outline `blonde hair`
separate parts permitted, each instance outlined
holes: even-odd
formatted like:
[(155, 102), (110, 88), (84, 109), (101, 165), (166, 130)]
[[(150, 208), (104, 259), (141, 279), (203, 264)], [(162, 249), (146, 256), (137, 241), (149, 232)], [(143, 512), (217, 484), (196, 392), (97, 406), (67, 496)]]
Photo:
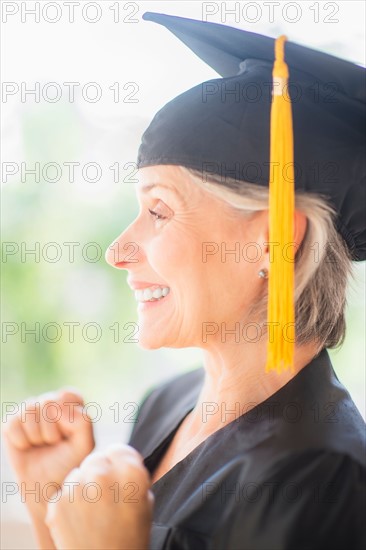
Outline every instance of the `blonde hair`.
[[(337, 347), (343, 343), (346, 330), (345, 315), (347, 283), (352, 271), (352, 260), (346, 244), (334, 225), (335, 213), (325, 199), (319, 195), (296, 191), (295, 208), (307, 216), (307, 226), (306, 233), (295, 258), (295, 297), (296, 343), (302, 345), (311, 342), (318, 342), (318, 350)], [(235, 210), (247, 215), (259, 211), (268, 209), (269, 192), (267, 187), (257, 185), (229, 178), (222, 179), (220, 175), (210, 174), (204, 177), (202, 171), (181, 166), (182, 170), (199, 186), (230, 204)], [(251, 314), (255, 314), (262, 323), (266, 320), (267, 306), (267, 291), (256, 305), (254, 305)]]

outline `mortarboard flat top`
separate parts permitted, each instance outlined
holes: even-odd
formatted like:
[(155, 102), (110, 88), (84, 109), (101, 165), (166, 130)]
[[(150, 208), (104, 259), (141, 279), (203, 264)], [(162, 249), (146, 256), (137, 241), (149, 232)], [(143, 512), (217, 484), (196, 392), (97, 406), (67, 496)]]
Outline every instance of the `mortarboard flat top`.
[[(166, 104), (155, 116), (143, 136), (138, 155), (138, 167), (161, 164), (179, 164), (190, 168), (214, 170), (221, 175), (268, 186), (270, 174), (269, 159), (271, 91), (274, 54), (274, 39), (228, 26), (162, 14), (147, 12), (142, 18), (164, 25), (224, 78), (212, 79), (184, 92)], [(294, 137), (295, 189), (326, 196), (337, 213), (337, 228), (347, 243), (354, 260), (366, 260), (365, 194), (366, 176), (365, 151), (365, 100), (366, 96), (365, 69), (342, 59), (286, 41), (285, 56), (290, 73), (289, 90), (292, 102)]]

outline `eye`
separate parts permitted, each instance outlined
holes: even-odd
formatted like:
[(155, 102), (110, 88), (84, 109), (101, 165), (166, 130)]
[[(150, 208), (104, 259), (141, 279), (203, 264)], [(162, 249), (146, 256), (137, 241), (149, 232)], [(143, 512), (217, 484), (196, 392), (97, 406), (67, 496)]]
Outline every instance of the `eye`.
[(160, 215), (152, 210), (150, 208), (149, 210), (150, 214), (154, 217), (155, 217), (156, 220), (161, 220), (165, 219), (165, 216)]

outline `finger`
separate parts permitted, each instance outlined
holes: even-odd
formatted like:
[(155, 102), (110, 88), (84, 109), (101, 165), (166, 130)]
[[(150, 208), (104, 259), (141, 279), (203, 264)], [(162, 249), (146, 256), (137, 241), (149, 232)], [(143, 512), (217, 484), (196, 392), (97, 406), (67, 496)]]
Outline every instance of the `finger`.
[(131, 446), (126, 444), (116, 443), (108, 446), (106, 450), (105, 449), (105, 454), (109, 457), (112, 462), (120, 463), (120, 461), (124, 459), (126, 460), (130, 460), (140, 465), (143, 464), (143, 458), (141, 454), (135, 449)]
[(25, 432), (27, 437), (32, 444), (37, 446), (56, 443), (63, 439), (63, 435), (59, 427), (59, 421), (62, 415), (62, 408), (58, 401), (60, 398), (60, 392), (48, 392), (40, 395), (36, 398), (29, 398), (26, 402), (21, 414)]
[(56, 400), (56, 395), (49, 395), (49, 399), (44, 399), (41, 406), (41, 414), (40, 427), (42, 438), (45, 443), (49, 445), (55, 444), (64, 439), (63, 435), (59, 427), (59, 422), (62, 415), (62, 409), (60, 405)]
[(40, 395), (36, 398), (29, 398), (26, 402), (21, 414), (21, 418), (24, 425), (24, 430), (28, 438), (33, 445), (37, 445), (54, 444), (62, 439), (62, 435), (57, 425), (57, 420), (60, 416), (61, 408), (57, 401), (57, 392), (48, 392)]
[(82, 462), (80, 466), (81, 471), (90, 471), (90, 469), (98, 470), (101, 473), (105, 472), (106, 474), (123, 475), (129, 474), (133, 476), (137, 475), (138, 476), (141, 471), (143, 476), (145, 475), (145, 471), (148, 472), (143, 463), (143, 458), (133, 447), (123, 444), (114, 444), (109, 446), (106, 450), (100, 451), (95, 451), (87, 456)]
[(71, 437), (76, 436), (79, 442), (85, 437), (85, 433), (88, 434), (92, 431), (92, 421), (85, 411), (83, 406), (79, 404), (69, 402), (61, 406), (62, 414), (59, 423), (59, 428), (65, 437)]
[(84, 404), (84, 399), (80, 392), (75, 388), (68, 386), (66, 387), (60, 388), (57, 393), (58, 395), (58, 399), (59, 401), (76, 403), (83, 406)]
[(58, 393), (57, 391), (52, 391), (41, 394), (38, 398), (40, 404), (40, 430), (43, 442), (50, 445), (59, 442), (63, 437), (58, 427), (58, 422), (62, 413), (61, 407), (57, 401)]
[(26, 436), (32, 445), (39, 446), (43, 445), (45, 443), (43, 440), (40, 426), (41, 416), (41, 402), (37, 399), (27, 399), (24, 403), (20, 417), (21, 419), (21, 424), (26, 435)]
[(99, 451), (95, 451), (86, 456), (80, 465), (80, 474), (85, 475), (100, 475), (102, 476), (109, 475), (114, 466), (112, 464), (105, 452)]
[(150, 474), (145, 466), (143, 457), (138, 451), (131, 446), (123, 444), (113, 444), (108, 447), (105, 452), (114, 467), (125, 472), (126, 470), (132, 475), (139, 475), (140, 472), (144, 478), (149, 479)]
[(4, 425), (2, 432), (5, 437), (5, 440), (9, 442), (13, 446), (17, 449), (21, 450), (25, 450), (29, 449), (32, 445), (28, 439), (24, 430), (23, 429), (20, 417), (18, 414)]
[(128, 478), (129, 480), (133, 480), (140, 484), (146, 488), (151, 485), (151, 478), (150, 473), (144, 464), (144, 460), (141, 454), (131, 446), (123, 444), (113, 444), (108, 447), (105, 452), (119, 476)]
[(74, 433), (75, 429), (74, 423), (80, 422), (81, 416), (86, 417), (88, 416), (82, 413), (84, 402), (82, 396), (77, 391), (70, 391), (67, 389), (59, 389), (55, 397), (55, 402), (60, 408), (61, 413), (58, 422), (57, 420), (58, 428), (62, 435), (66, 438), (70, 437)]

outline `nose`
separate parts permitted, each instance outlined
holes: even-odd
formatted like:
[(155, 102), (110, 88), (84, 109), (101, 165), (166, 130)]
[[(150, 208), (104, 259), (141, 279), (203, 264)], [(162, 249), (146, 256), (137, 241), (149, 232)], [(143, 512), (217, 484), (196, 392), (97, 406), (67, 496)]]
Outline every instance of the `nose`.
[(131, 231), (132, 223), (122, 234), (110, 244), (105, 253), (105, 259), (108, 264), (118, 269), (127, 269), (131, 267), (131, 265), (140, 261), (141, 253), (140, 247), (132, 237)]

